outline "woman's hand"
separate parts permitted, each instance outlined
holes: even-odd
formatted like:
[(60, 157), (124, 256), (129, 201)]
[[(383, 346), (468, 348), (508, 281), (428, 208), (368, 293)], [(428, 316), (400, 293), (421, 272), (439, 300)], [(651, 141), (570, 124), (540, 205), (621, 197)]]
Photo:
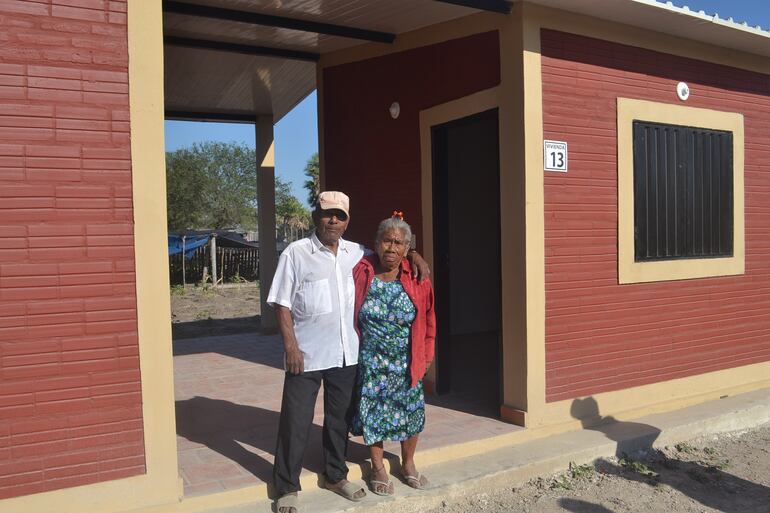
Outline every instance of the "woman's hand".
[(425, 279), (429, 278), (431, 273), (429, 265), (417, 251), (408, 251), (407, 258), (414, 271), (415, 276), (418, 282), (422, 282)]

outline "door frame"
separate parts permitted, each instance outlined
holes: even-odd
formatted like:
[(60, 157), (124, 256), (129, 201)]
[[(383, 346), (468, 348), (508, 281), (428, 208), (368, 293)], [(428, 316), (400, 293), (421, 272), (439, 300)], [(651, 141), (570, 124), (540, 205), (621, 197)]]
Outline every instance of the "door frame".
[[(419, 116), (421, 159), (421, 204), (422, 224), (421, 228), (422, 240), (422, 254), (432, 268), (434, 268), (433, 194), (433, 154), (432, 133), (433, 127), (494, 109), (498, 109), (498, 124), (502, 113), (499, 99), (501, 95), (500, 86), (488, 89), (429, 108), (420, 111)], [(437, 363), (430, 367), (424, 381), (427, 393), (435, 393), (436, 389)], [(502, 131), (499, 125), (498, 130), (499, 144), (502, 148)], [(500, 370), (500, 382), (504, 381), (505, 365)], [(504, 393), (501, 392), (500, 402), (505, 403)], [(504, 336), (501, 325), (500, 337), (504, 344)], [(499, 159), (500, 173), (502, 176), (502, 163)], [(501, 271), (504, 264), (501, 252)]]

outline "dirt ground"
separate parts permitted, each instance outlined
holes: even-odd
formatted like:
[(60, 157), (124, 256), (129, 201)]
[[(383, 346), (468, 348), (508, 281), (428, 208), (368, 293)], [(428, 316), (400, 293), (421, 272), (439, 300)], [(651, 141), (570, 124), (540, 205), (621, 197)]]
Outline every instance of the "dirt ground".
[(220, 285), (216, 288), (187, 285), (186, 289), (176, 285), (171, 288), (172, 332), (174, 340), (215, 335), (227, 335), (258, 330), (260, 315), (259, 287), (258, 282), (243, 282), (245, 283)]
[(598, 513), (770, 513), (770, 424), (756, 429), (701, 438), (658, 450), (649, 450), (624, 457), (598, 460), (590, 465), (575, 466), (555, 476), (534, 479), (524, 485), (446, 502), (429, 513), (555, 513), (559, 512)]

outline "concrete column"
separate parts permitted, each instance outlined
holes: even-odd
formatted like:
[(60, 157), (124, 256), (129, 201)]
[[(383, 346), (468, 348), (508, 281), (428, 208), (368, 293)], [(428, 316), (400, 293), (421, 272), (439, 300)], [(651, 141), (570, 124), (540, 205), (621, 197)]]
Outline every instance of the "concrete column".
[(266, 303), (269, 290), (277, 265), (276, 231), (275, 220), (275, 190), (274, 137), (272, 117), (259, 116), (256, 123), (256, 141), (258, 202), (259, 256), (261, 326), (262, 332), (274, 332), (277, 327), (274, 312)]

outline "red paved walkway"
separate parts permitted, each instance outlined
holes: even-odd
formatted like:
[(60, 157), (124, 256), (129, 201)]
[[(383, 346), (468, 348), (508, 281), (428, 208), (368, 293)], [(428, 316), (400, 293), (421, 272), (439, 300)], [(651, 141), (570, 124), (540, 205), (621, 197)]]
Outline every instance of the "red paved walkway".
[[(174, 343), (174, 363), (179, 463), (186, 496), (217, 492), (264, 482), (270, 482), (282, 387), (282, 351), (279, 337), (251, 333), (227, 336), (179, 340)], [(426, 430), (421, 436), (419, 449), (433, 448), (492, 436), (520, 429), (493, 419), (473, 414), (473, 405), (450, 398), (429, 399)], [(321, 472), (321, 450), (322, 398), (319, 394), (309, 447), (304, 467), (311, 472)], [(368, 453), (359, 436), (350, 440), (349, 461), (363, 463)], [(386, 444), (386, 449), (399, 454), (398, 443)]]

